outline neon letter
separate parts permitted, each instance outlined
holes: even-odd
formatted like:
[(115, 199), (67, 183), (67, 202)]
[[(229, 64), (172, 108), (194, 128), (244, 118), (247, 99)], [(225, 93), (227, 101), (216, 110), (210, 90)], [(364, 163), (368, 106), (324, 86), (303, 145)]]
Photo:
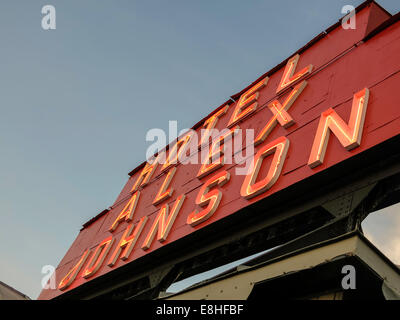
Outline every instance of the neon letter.
[(259, 96), (259, 90), (266, 86), (269, 78), (266, 77), (248, 90), (242, 94), (237, 103), (234, 111), (229, 122), (228, 127), (229, 128), (238, 123), (238, 122), (254, 112), (256, 110), (258, 103), (256, 102)]
[(187, 223), (193, 227), (203, 222), (213, 215), (218, 207), (222, 197), (222, 192), (217, 189), (209, 191), (212, 187), (217, 186), (222, 186), (230, 180), (230, 174), (226, 171), (222, 171), (206, 181), (200, 189), (198, 194), (196, 198), (196, 204), (202, 207), (208, 206), (199, 212), (196, 210), (189, 214), (187, 219)]
[[(286, 137), (282, 136), (258, 150), (254, 160), (255, 164), (253, 168), (251, 168), (246, 176), (241, 188), (241, 196), (247, 199), (250, 199), (266, 191), (272, 187), (279, 177), (284, 163), (289, 146), (289, 141)], [(260, 181), (256, 182), (260, 168), (264, 159), (264, 158), (274, 153), (274, 156), (266, 177)]]
[(199, 148), (200, 147), (207, 142), (210, 137), (210, 133), (212, 129), (214, 129), (217, 123), (219, 118), (226, 113), (229, 107), (230, 106), (226, 105), (206, 120), (203, 125), (206, 129), (202, 129), (202, 135), (201, 140), (199, 144)]
[(297, 54), (296, 55), (289, 59), (287, 63), (280, 82), (276, 91), (276, 93), (278, 93), (305, 75), (312, 72), (313, 67), (311, 64), (301, 70), (295, 74), (294, 73), (300, 56), (301, 55)]
[(57, 289), (64, 290), (70, 286), (80, 271), (86, 260), (89, 254), (89, 249), (87, 249), (83, 254), (79, 261), (78, 262), (67, 274), (60, 282)]
[(173, 167), (168, 173), (153, 202), (153, 205), (157, 205), (159, 204), (168, 198), (171, 197), (174, 190), (172, 187), (168, 189), (169, 186), (174, 175), (176, 171), (176, 167)]
[(173, 147), (170, 150), (167, 158), (160, 171), (164, 171), (173, 165), (178, 163), (178, 159), (180, 159), (182, 154), (182, 152), (186, 151), (185, 145), (189, 142), (192, 138), (194, 134), (191, 130), (189, 133), (185, 135), (175, 143)]
[(267, 138), (270, 133), (275, 127), (278, 122), (282, 127), (287, 128), (294, 124), (294, 121), (291, 116), (287, 112), (296, 100), (308, 83), (306, 81), (302, 81), (301, 83), (295, 86), (286, 99), (282, 105), (278, 100), (275, 100), (267, 106), (272, 111), (273, 115), (266, 125), (257, 136), (255, 140), (255, 145), (262, 143)]
[(232, 139), (238, 132), (239, 126), (237, 126), (229, 131), (228, 129), (225, 133), (221, 133), (221, 136), (216, 139), (213, 142), (207, 157), (204, 160), (198, 172), (197, 177), (200, 179), (223, 166), (225, 157), (226, 142), (232, 143)]
[(322, 113), (321, 116), (309, 159), (308, 164), (311, 168), (313, 168), (323, 163), (324, 157), (329, 139), (330, 131), (332, 131), (338, 139), (342, 145), (344, 147), (348, 150), (354, 149), (360, 145), (362, 136), (364, 122), (369, 98), (369, 90), (366, 88), (354, 94), (349, 122), (348, 126), (339, 115), (331, 108)]
[(177, 198), (173, 207), (171, 213), (168, 214), (169, 208), (169, 204), (164, 204), (160, 210), (154, 221), (152, 226), (143, 244), (142, 245), (142, 249), (145, 250), (149, 249), (157, 231), (157, 240), (161, 242), (165, 241), (176, 218), (183, 204), (185, 197), (184, 193)]
[(133, 192), (137, 190), (140, 186), (143, 186), (147, 184), (150, 180), (152, 176), (155, 171), (157, 166), (160, 161), (164, 156), (164, 152), (162, 152), (152, 161), (147, 162), (136, 181), (131, 190), (131, 192)]
[(113, 243), (114, 239), (111, 235), (105, 239), (98, 245), (88, 263), (84, 272), (83, 271), (83, 276), (84, 278), (88, 278), (92, 276), (98, 271), (101, 266)]

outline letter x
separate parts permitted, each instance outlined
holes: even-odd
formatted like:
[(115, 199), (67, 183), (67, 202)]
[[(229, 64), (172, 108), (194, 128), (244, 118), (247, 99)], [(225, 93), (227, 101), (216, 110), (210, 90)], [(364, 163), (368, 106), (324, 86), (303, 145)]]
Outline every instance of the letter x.
[(289, 109), (306, 86), (308, 82), (302, 81), (301, 83), (295, 86), (286, 99), (282, 105), (278, 100), (274, 100), (273, 102), (268, 105), (269, 110), (273, 113), (272, 117), (258, 135), (255, 140), (255, 145), (262, 143), (267, 138), (270, 133), (275, 127), (277, 123), (286, 129), (295, 123), (295, 122), (288, 112)]

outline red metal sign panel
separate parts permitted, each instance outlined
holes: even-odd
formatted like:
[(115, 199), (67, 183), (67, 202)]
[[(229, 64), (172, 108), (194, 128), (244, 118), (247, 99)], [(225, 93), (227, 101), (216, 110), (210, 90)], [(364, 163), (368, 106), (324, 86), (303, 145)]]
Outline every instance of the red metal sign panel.
[[(57, 268), (56, 273), (57, 289), (44, 289), (39, 298), (50, 299), (172, 243), (215, 222), (234, 214), (239, 210), (301, 181), (399, 134), (400, 130), (400, 110), (398, 103), (397, 91), (400, 86), (400, 22), (394, 22), (365, 42), (360, 40), (390, 16), (373, 3), (361, 8), (357, 13), (357, 29), (344, 30), (339, 23), (280, 65), (256, 81), (200, 122), (194, 130), (183, 136), (156, 159), (137, 168), (132, 174), (112, 207), (85, 225)], [(181, 163), (182, 156), (195, 137), (196, 152), (189, 157), (199, 157), (201, 149), (197, 146), (208, 145), (209, 151), (199, 163)], [(241, 161), (226, 162), (223, 155), (228, 153), (226, 141), (237, 142), (244, 147), (240, 149)], [(226, 140), (206, 142), (211, 129), (223, 130)], [(246, 134), (254, 133), (254, 141), (248, 142)], [(252, 166), (244, 167), (246, 160), (252, 158)], [(246, 154), (251, 145), (255, 147), (251, 154)]]

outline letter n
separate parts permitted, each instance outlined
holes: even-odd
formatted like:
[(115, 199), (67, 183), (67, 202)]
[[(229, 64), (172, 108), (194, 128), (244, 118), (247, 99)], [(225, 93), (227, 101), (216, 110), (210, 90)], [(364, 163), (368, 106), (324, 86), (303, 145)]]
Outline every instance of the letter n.
[(184, 193), (175, 200), (175, 203), (170, 213), (169, 212), (169, 204), (164, 204), (161, 208), (152, 225), (150, 230), (145, 239), (142, 245), (142, 249), (145, 250), (149, 249), (154, 238), (157, 232), (157, 240), (161, 242), (165, 241), (179, 212), (183, 204), (185, 197)]
[(361, 142), (362, 134), (369, 96), (369, 90), (365, 87), (364, 89), (354, 94), (349, 122), (348, 124), (331, 108), (322, 113), (308, 162), (308, 165), (312, 168), (322, 164), (324, 159), (325, 154), (329, 139), (330, 132), (332, 131), (346, 150), (351, 150), (359, 146)]
[(113, 267), (120, 256), (122, 260), (127, 260), (129, 257), (134, 247), (137, 240), (140, 235), (145, 224), (148, 218), (147, 216), (143, 216), (136, 225), (132, 222), (126, 229), (119, 242), (113, 254), (109, 260), (108, 266)]

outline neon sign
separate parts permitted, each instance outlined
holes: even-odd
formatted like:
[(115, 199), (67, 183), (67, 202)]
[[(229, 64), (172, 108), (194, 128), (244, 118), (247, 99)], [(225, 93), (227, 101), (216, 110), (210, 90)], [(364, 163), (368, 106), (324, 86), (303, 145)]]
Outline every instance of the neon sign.
[[(254, 164), (242, 179), (238, 192), (243, 199), (249, 201), (268, 192), (279, 181), (291, 147), (291, 137), (284, 135), (275, 138), (278, 129), (274, 129), (278, 123), (284, 134), (296, 124), (296, 116), (290, 112), (308, 86), (304, 77), (312, 72), (312, 64), (296, 72), (296, 67), (300, 58), (298, 54), (288, 60), (276, 90), (279, 95), (269, 102), (260, 104), (264, 90), (268, 89), (269, 78), (265, 77), (243, 93), (234, 106), (226, 105), (206, 119), (202, 125), (203, 135), (197, 147), (206, 145), (210, 137), (210, 133), (220, 121), (227, 119), (225, 133), (216, 141), (212, 143), (207, 157), (197, 170), (193, 170), (194, 178), (201, 184), (196, 190), (197, 195), (187, 207), (190, 211), (183, 209), (188, 200), (186, 196), (174, 182), (183, 166), (179, 166), (179, 155), (191, 138), (188, 134), (179, 139), (168, 152), (162, 152), (147, 163), (137, 175), (129, 191), (126, 203), (110, 222), (107, 230), (108, 234), (95, 248), (85, 250), (76, 263), (59, 282), (58, 290), (67, 290), (78, 278), (89, 279), (93, 277), (103, 268), (114, 269), (118, 261), (129, 261), (135, 248), (144, 252), (151, 251), (155, 239), (162, 245), (174, 231), (174, 224), (180, 216), (184, 217), (186, 225), (194, 230), (200, 227), (218, 212), (225, 194), (222, 188), (230, 183), (232, 176), (223, 159), (225, 151), (223, 141), (228, 138), (233, 139), (240, 126), (263, 110), (270, 116), (266, 119), (260, 118), (263, 124), (256, 134), (254, 145), (258, 148), (254, 156)], [(330, 136), (332, 132), (343, 147), (343, 152), (357, 148), (361, 143), (369, 96), (369, 90), (365, 88), (354, 94), (348, 123), (334, 109), (329, 108), (321, 113), (308, 158), (308, 170), (314, 170), (323, 163)], [(138, 207), (149, 187), (160, 163), (158, 178), (161, 183), (153, 195), (150, 205), (157, 209), (156, 213), (139, 216)], [(122, 235), (116, 232), (121, 224), (127, 225)], [(167, 160), (162, 163), (163, 156)], [(274, 139), (269, 137), (274, 133)]]

